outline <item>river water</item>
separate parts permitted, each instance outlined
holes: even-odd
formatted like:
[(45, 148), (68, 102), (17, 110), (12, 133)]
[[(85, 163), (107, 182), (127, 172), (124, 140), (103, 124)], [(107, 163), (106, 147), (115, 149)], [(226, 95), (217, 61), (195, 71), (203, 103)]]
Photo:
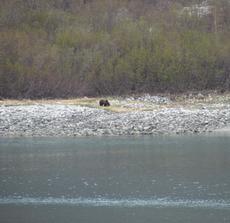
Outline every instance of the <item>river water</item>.
[(0, 222), (8, 223), (48, 223), (52, 222), (59, 223), (101, 223), (105, 222), (114, 223), (145, 223), (150, 222), (163, 223), (167, 222), (184, 223), (215, 223), (230, 222), (230, 135), (213, 134), (212, 135), (188, 136), (123, 137), (55, 138), (34, 138), (0, 139)]

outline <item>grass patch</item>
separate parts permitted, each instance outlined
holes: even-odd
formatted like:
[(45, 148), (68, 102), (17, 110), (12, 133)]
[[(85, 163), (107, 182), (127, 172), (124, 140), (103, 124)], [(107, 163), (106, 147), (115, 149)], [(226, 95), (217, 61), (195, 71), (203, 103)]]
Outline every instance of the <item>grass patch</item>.
[(83, 106), (93, 108), (102, 109), (107, 111), (119, 113), (137, 111), (149, 111), (181, 107), (186, 109), (196, 109), (204, 107), (210, 107), (219, 105), (224, 106), (230, 104), (230, 93), (222, 94), (223, 95), (213, 93), (212, 94), (208, 94), (201, 98), (195, 96), (193, 97), (184, 94), (175, 96), (177, 97), (169, 103), (163, 104), (152, 103), (148, 101), (132, 100), (127, 100), (127, 98), (115, 97), (108, 97), (109, 103), (110, 101), (111, 106), (107, 107), (103, 107), (99, 106), (99, 100), (102, 99), (97, 97), (93, 98), (83, 97), (82, 98), (60, 99), (49, 99), (31, 100), (27, 99), (21, 100), (10, 100), (6, 99), (0, 101), (0, 106), (4, 105), (5, 106), (24, 106), (44, 104), (55, 105), (70, 105)]

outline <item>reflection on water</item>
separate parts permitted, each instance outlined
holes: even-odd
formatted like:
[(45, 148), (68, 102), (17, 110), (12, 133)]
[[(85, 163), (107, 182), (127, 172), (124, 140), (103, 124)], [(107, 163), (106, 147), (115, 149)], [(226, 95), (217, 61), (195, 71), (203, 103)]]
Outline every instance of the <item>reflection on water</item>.
[(226, 201), (220, 200), (221, 201), (211, 200), (188, 200), (164, 198), (142, 199), (133, 199), (135, 198), (127, 199), (119, 199), (97, 198), (54, 198), (50, 197), (46, 198), (36, 198), (22, 197), (17, 197), (0, 198), (0, 205), (7, 205), (11, 204), (16, 205), (70, 205), (74, 206), (97, 207), (150, 207), (163, 208), (167, 207), (182, 208), (198, 208), (221, 209), (225, 209), (230, 210), (230, 200)]
[[(41, 222), (40, 210), (45, 206), (50, 211), (42, 222), (49, 222), (52, 214), (52, 222), (64, 222), (58, 217), (60, 211), (58, 207), (62, 205), (63, 215), (65, 210), (74, 210), (72, 214), (73, 222), (84, 220), (82, 213), (87, 213), (87, 222), (104, 222), (107, 214), (111, 216), (110, 209), (122, 217), (108, 220), (111, 222), (137, 222), (133, 215), (140, 215), (144, 213), (142, 223), (146, 217), (149, 221), (158, 220), (158, 222), (173, 222), (171, 217), (167, 220), (163, 216), (177, 214), (177, 222), (205, 222), (230, 222), (230, 138), (225, 135), (204, 135), (199, 136), (141, 137), (72, 138), (54, 139), (0, 139), (0, 218), (7, 220), (4, 222), (14, 222), (13, 213), (17, 216), (18, 211), (22, 208), (26, 210), (36, 207), (32, 212), (31, 221), (36, 222)], [(103, 211), (103, 215), (95, 215), (95, 211), (99, 209)], [(17, 222), (26, 222), (25, 218), (17, 218)], [(218, 218), (211, 218), (214, 212)], [(201, 208), (203, 214), (198, 218)], [(125, 215), (122, 209), (126, 209)], [(56, 211), (51, 211), (54, 207)], [(157, 215), (154, 210), (158, 210)], [(148, 212), (149, 207), (152, 211)]]

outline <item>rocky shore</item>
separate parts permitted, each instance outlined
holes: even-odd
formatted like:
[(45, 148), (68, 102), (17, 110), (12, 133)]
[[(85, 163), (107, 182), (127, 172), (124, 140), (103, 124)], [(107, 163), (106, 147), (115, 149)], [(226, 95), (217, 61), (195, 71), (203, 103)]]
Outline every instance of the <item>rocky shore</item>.
[(51, 103), (41, 103), (43, 102), (28, 104), (8, 104), (4, 103), (0, 104), (0, 137), (32, 137), (55, 136), (90, 136), (113, 135), (134, 135), (179, 134), (209, 132), (216, 129), (225, 127), (230, 125), (230, 104), (227, 100), (215, 102), (206, 100), (208, 98), (197, 99), (189, 102), (190, 99), (186, 99), (187, 105), (184, 100), (180, 101), (173, 101), (166, 97), (159, 97), (146, 95), (138, 98), (131, 97), (123, 99), (110, 99), (112, 106), (119, 106), (120, 112), (109, 109), (105, 109), (98, 106), (90, 106), (79, 104)]

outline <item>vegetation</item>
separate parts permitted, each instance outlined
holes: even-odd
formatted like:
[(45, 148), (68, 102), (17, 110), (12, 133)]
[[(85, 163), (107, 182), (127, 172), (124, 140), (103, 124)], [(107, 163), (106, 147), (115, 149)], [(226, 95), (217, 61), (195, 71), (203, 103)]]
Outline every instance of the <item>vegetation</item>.
[(28, 0), (1, 0), (0, 9), (0, 97), (7, 98), (44, 98), (85, 96), (116, 95), (133, 93), (174, 92), (182, 92), (188, 90), (219, 89), (230, 90), (230, 0), (213, 0), (208, 2), (209, 8), (207, 14), (191, 13), (182, 9), (195, 4), (199, 4), (203, 1), (177, 0), (166, 1), (156, 0), (38, 0), (34, 1)]

